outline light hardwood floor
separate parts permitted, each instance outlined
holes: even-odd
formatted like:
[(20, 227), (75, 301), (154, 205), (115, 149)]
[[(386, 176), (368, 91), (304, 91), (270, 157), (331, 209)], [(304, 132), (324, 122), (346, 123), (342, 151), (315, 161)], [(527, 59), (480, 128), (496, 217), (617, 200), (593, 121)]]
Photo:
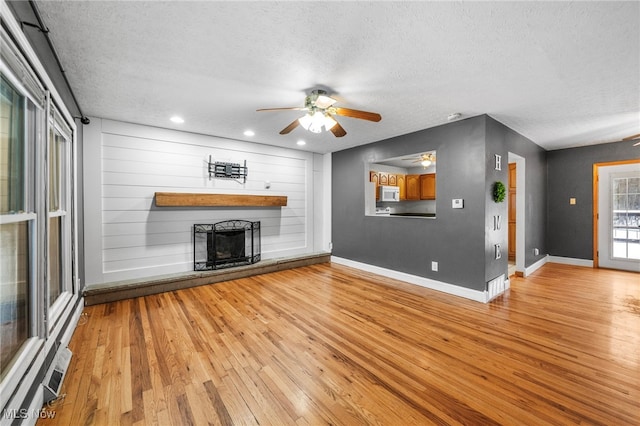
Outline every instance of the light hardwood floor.
[(521, 425), (563, 424), (640, 425), (640, 275), (632, 273), (548, 264), (528, 278), (513, 277), (509, 293), (486, 305), (337, 265), (321, 264), (301, 268), (86, 308), (70, 344), (73, 356), (62, 391), (67, 397), (53, 408), (55, 420), (40, 420), (39, 425), (193, 424), (402, 425), (414, 424)]

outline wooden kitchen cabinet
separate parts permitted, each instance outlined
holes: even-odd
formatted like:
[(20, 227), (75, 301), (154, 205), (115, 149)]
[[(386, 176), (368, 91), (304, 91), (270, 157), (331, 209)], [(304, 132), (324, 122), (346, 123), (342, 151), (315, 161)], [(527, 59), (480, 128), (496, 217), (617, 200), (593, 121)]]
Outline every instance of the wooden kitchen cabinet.
[(396, 174), (396, 184), (399, 188), (399, 192), (400, 200), (406, 200), (406, 176), (402, 174), (398, 174), (397, 176)]
[(436, 200), (436, 173), (431, 173), (429, 174), (424, 174), (420, 175), (420, 200)]
[(375, 184), (375, 199), (379, 201), (379, 189), (378, 189), (380, 184), (379, 181), (379, 177), (378, 172), (374, 171), (370, 171), (369, 173), (370, 177), (370, 182), (376, 183)]
[[(379, 200), (379, 186), (399, 186), (400, 200), (406, 200), (406, 175), (402, 174), (396, 174), (383, 172), (369, 171), (369, 181), (375, 183), (375, 190), (376, 200)], [(417, 199), (420, 199), (419, 194), (419, 184), (416, 180), (416, 188)]]
[(420, 175), (406, 175), (406, 200), (420, 200)]

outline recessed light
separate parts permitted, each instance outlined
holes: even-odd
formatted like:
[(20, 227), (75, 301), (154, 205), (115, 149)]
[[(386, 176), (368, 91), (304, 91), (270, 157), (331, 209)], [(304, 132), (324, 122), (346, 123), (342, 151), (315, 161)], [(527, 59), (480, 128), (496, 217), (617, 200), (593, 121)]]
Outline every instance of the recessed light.
[(246, 130), (245, 132), (244, 130), (244, 135), (250, 137), (255, 135), (255, 132), (251, 130)]
[(184, 119), (178, 116), (173, 116), (169, 119), (173, 122), (179, 124), (184, 123)]
[(297, 145), (301, 146), (306, 145), (306, 142), (303, 140), (298, 140), (297, 143)]

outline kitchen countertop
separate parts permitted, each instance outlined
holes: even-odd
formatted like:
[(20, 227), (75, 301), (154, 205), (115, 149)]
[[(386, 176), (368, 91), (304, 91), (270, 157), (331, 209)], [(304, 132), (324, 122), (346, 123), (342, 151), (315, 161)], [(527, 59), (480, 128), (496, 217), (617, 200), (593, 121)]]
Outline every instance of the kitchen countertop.
[(422, 217), (435, 218), (435, 213), (392, 213), (389, 215), (394, 216), (414, 217)]

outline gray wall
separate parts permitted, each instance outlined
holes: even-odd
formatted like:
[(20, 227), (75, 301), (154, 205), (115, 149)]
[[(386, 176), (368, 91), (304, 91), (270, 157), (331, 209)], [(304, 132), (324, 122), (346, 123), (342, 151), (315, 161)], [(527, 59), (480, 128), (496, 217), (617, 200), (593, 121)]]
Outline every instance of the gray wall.
[[(549, 185), (547, 190), (548, 210), (548, 225), (546, 238), (549, 254), (559, 256), (580, 259), (593, 260), (593, 223), (592, 219), (593, 205), (593, 164), (633, 159), (640, 159), (640, 148), (635, 146), (630, 142), (618, 142), (552, 151), (547, 152), (547, 173)], [(576, 197), (576, 205), (570, 205), (568, 200)]]
[[(486, 117), (486, 130), (485, 135), (486, 149), (485, 162), (486, 166), (485, 181), (485, 203), (486, 207), (484, 220), (485, 238), (485, 281), (491, 280), (506, 272), (508, 268), (508, 197), (502, 203), (496, 203), (493, 199), (493, 186), (498, 180), (508, 187), (508, 152), (506, 148), (505, 136), (508, 128), (490, 117)], [(497, 214), (501, 217), (501, 225), (499, 230), (494, 230), (494, 218)], [(495, 244), (500, 244), (502, 255), (501, 259), (495, 259)], [(495, 170), (495, 155), (501, 155), (501, 170)]]
[[(484, 145), (485, 117), (481, 116), (334, 153), (332, 157), (332, 233), (333, 255), (361, 262), (482, 291), (485, 286), (484, 274), (485, 260), (479, 253), (484, 253), (485, 239), (484, 221), (485, 211), (485, 149)], [(364, 215), (364, 199), (365, 165), (369, 162), (428, 150), (436, 150), (437, 160), (436, 203), (437, 219), (399, 217), (376, 217)], [(451, 210), (451, 198), (464, 198), (465, 209)], [(439, 261), (439, 272), (431, 272), (431, 261)]]
[[(507, 271), (507, 202), (495, 203), (491, 197), (493, 184), (497, 179), (507, 184), (508, 174), (508, 152), (514, 152), (526, 159), (527, 222), (526, 241), (527, 250), (526, 265), (530, 265), (542, 256), (533, 256), (533, 247), (539, 247), (544, 254), (546, 199), (545, 195), (546, 179), (545, 150), (488, 116), (483, 115), (358, 147), (333, 153), (332, 198), (333, 231), (332, 235), (333, 255), (352, 260), (440, 281), (483, 292), (486, 282)], [(436, 220), (399, 217), (376, 217), (364, 215), (364, 172), (366, 163), (428, 150), (437, 150)], [(503, 228), (498, 231), (493, 230), (493, 217), (499, 213), (503, 219)], [(450, 201), (455, 198), (464, 198), (464, 209), (452, 209)], [(494, 170), (495, 154), (502, 155), (503, 166), (501, 171)], [(503, 258), (495, 261), (494, 244), (502, 244)], [(432, 272), (429, 265), (432, 260), (439, 262), (439, 272)]]
[[(525, 159), (525, 193), (526, 197), (525, 202), (525, 267), (530, 266), (548, 254), (548, 248), (546, 242), (547, 216), (547, 181), (546, 164), (547, 152), (542, 148), (518, 133), (500, 123), (494, 121), (501, 129), (504, 135), (505, 147), (507, 151), (518, 155)], [(539, 248), (539, 255), (534, 255), (534, 248)]]

